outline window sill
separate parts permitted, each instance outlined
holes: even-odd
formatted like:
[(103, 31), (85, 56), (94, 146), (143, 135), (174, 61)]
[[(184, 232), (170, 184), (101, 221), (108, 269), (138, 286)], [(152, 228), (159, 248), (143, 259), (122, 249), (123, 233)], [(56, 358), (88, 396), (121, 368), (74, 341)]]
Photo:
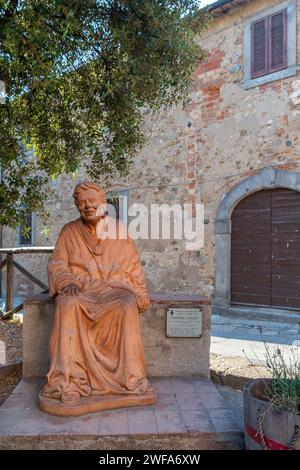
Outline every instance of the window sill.
[(253, 88), (257, 86), (269, 83), (277, 80), (282, 79), (296, 75), (297, 71), (297, 65), (294, 65), (282, 70), (254, 79), (247, 79), (243, 80), (240, 82), (243, 89), (247, 90), (248, 89)]

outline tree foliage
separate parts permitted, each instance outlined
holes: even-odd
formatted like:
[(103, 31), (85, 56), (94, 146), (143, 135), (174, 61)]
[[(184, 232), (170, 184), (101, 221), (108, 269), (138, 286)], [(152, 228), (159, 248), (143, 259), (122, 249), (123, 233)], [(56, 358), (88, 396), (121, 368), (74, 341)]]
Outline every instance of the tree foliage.
[(84, 164), (90, 176), (97, 180), (118, 171), (121, 176), (127, 174), (135, 152), (143, 142), (142, 127), (146, 109), (153, 110), (179, 102), (186, 96), (192, 71), (203, 58), (204, 53), (194, 40), (205, 24), (204, 14), (199, 11), (199, 2), (195, 0), (0, 0), (0, 81), (4, 82), (6, 94), (0, 103), (0, 152), (2, 172), (0, 187), (0, 223), (14, 227), (21, 222), (27, 211), (42, 209), (47, 192), (47, 180), (62, 173), (72, 173)]

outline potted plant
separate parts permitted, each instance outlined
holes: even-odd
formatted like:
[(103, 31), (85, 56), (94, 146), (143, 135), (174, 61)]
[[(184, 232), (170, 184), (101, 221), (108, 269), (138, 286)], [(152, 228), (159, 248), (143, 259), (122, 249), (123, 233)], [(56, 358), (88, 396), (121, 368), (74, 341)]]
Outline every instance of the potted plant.
[(298, 341), (296, 345), (291, 347), (290, 355), (287, 361), (281, 350), (277, 348), (273, 351), (265, 344), (267, 364), (271, 371), (272, 378), (266, 379), (261, 378), (249, 382), (245, 385), (244, 392), (244, 407), (245, 437), (246, 449), (251, 450), (300, 450), (300, 355)]

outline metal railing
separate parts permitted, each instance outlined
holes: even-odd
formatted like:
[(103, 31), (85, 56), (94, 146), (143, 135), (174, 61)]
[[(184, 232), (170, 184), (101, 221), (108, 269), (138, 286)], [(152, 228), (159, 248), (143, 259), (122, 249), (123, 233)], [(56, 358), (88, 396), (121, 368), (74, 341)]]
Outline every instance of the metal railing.
[(16, 248), (0, 248), (0, 256), (5, 255), (6, 253), (6, 257), (0, 264), (0, 272), (5, 266), (7, 271), (6, 284), (6, 310), (1, 316), (2, 319), (6, 319), (10, 318), (13, 314), (23, 309), (23, 303), (22, 303), (15, 307), (13, 307), (14, 294), (14, 268), (18, 269), (21, 273), (27, 277), (33, 282), (43, 289), (42, 293), (48, 292), (48, 286), (21, 265), (14, 259), (14, 255), (20, 254), (39, 253), (52, 253), (54, 247), (20, 247)]

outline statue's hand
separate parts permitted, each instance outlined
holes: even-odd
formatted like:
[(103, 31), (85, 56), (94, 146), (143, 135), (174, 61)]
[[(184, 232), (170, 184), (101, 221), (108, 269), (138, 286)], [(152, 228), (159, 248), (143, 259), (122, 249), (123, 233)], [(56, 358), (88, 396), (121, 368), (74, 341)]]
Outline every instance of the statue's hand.
[(149, 306), (150, 302), (149, 297), (138, 297), (138, 307), (141, 312), (144, 312)]
[(60, 294), (65, 295), (76, 296), (79, 294), (80, 290), (80, 289), (77, 285), (71, 284), (67, 284), (60, 292)]

